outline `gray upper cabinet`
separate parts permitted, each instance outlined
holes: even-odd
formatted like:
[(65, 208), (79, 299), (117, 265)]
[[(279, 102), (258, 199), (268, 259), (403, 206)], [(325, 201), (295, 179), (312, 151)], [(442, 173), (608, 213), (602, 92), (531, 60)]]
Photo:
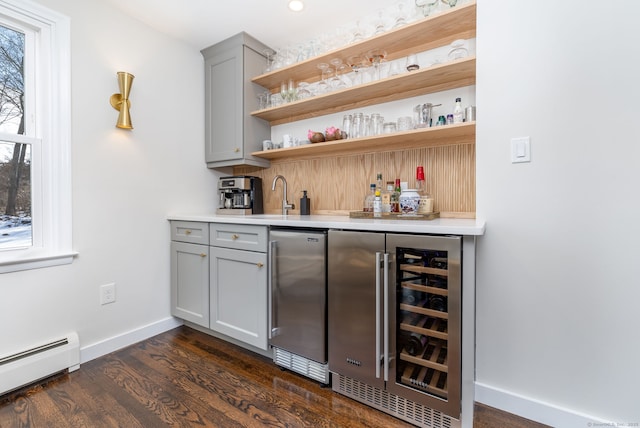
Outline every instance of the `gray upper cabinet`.
[(270, 124), (265, 120), (251, 116), (251, 112), (257, 109), (257, 97), (265, 88), (251, 82), (252, 78), (262, 73), (266, 65), (266, 60), (263, 53), (267, 47), (246, 33), (239, 34), (201, 51), (205, 61), (205, 100), (205, 159), (209, 168), (248, 165), (263, 167), (269, 167), (269, 160), (253, 157), (250, 153), (262, 150), (262, 141), (271, 137)]

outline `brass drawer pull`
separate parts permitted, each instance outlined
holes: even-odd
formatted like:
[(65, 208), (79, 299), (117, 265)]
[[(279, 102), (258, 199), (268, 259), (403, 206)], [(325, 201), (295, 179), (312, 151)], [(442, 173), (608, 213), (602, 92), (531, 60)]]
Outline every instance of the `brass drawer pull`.
[(189, 235), (193, 232), (192, 231), (188, 229), (186, 230), (185, 231), (185, 235)]
[(256, 264), (258, 268), (261, 268), (265, 265), (261, 262), (259, 262)]
[(236, 240), (239, 239), (239, 235), (235, 234), (234, 233), (231, 237), (232, 240)]
[(202, 253), (199, 255), (203, 258), (207, 256), (207, 254), (203, 253)]

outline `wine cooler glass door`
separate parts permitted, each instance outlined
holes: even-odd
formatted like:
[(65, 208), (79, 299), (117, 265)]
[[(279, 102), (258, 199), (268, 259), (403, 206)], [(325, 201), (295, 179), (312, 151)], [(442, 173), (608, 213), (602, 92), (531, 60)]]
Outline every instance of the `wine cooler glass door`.
[(457, 418), (460, 414), (461, 360), (460, 352), (461, 306), (460, 292), (461, 288), (461, 242), (459, 237), (424, 237), (389, 235), (387, 243), (387, 250), (389, 254), (389, 293), (390, 321), (389, 330), (391, 341), (389, 352), (389, 371), (387, 390)]

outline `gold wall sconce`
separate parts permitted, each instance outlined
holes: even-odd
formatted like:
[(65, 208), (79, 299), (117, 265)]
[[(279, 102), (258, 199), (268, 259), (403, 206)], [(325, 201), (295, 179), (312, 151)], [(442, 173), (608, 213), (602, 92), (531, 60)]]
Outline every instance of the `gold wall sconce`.
[(118, 72), (117, 74), (120, 93), (113, 94), (110, 98), (110, 103), (114, 109), (119, 110), (119, 115), (117, 120), (116, 127), (124, 129), (133, 129), (129, 110), (130, 106), (129, 96), (133, 80), (135, 76), (126, 72)]

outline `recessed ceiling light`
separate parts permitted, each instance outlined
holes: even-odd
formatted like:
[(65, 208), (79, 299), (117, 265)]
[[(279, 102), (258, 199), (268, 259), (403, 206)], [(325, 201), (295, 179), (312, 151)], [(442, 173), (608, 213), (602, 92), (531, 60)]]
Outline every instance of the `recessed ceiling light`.
[(304, 3), (300, 0), (290, 0), (288, 4), (289, 9), (295, 12), (297, 12), (302, 11), (304, 7)]

